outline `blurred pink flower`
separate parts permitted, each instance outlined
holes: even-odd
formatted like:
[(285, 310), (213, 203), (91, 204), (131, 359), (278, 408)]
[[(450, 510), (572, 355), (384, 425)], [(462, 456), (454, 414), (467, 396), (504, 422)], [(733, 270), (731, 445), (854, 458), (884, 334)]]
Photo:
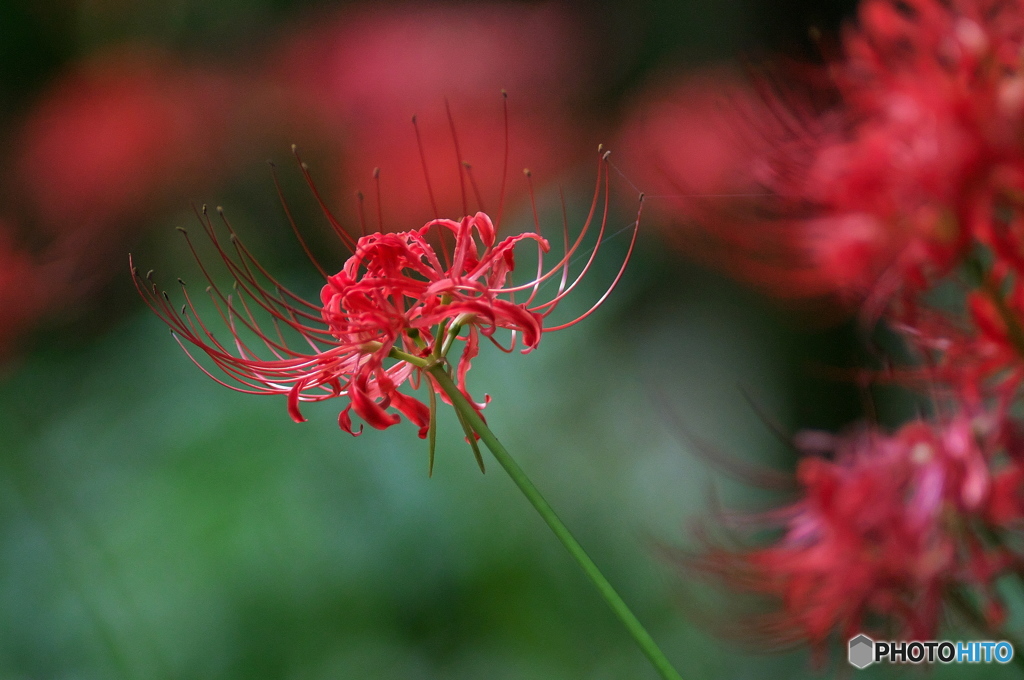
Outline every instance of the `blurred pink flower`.
[[(340, 172), (334, 179), (348, 206), (354, 189), (370, 189), (369, 167), (379, 166), (385, 206), (384, 229), (400, 229), (402, 224), (467, 212), (470, 205), (494, 212), (502, 189), (506, 129), (501, 117), (501, 90), (510, 92), (509, 165), (516, 172), (528, 165), (539, 176), (552, 177), (581, 159), (579, 140), (591, 123), (584, 107), (595, 52), (586, 39), (585, 21), (561, 4), (510, 5), (506, 3), (442, 4), (398, 4), (341, 11), (335, 16), (318, 17), (314, 26), (297, 31), (273, 59), (273, 71), (292, 101), (296, 114), (313, 127), (318, 150), (333, 140)], [(416, 113), (424, 152), (421, 161), (409, 116)], [(444, 99), (450, 100), (460, 151), (456, 152)], [(460, 163), (468, 161), (477, 189), (460, 179)], [(525, 195), (524, 189), (504, 187), (509, 201)], [(429, 198), (424, 166), (432, 187), (433, 199)]]

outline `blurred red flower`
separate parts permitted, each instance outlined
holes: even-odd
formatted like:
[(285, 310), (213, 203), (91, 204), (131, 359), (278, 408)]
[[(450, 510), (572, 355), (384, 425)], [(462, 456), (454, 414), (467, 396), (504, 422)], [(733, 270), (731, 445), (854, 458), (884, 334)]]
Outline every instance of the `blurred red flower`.
[[(370, 167), (379, 166), (386, 210), (383, 229), (393, 231), (440, 216), (467, 213), (471, 204), (494, 213), (503, 187), (505, 149), (510, 153), (509, 166), (517, 172), (528, 164), (539, 176), (552, 177), (581, 160), (579, 140), (591, 123), (584, 107), (595, 52), (587, 41), (585, 21), (561, 4), (511, 5), (506, 3), (444, 4), (400, 4), (343, 11), (333, 16), (317, 17), (316, 25), (296, 31), (273, 60), (273, 71), (292, 100), (296, 116), (310, 122), (318, 150), (333, 140), (338, 159), (328, 164), (342, 168), (333, 180), (347, 198), (356, 188), (367, 189)], [(513, 113), (507, 129), (501, 118), (501, 90), (509, 91)], [(416, 113), (424, 154), (418, 152), (409, 114)], [(504, 185), (508, 200), (525, 196), (525, 190)], [(459, 177), (462, 162), (471, 163), (470, 178)], [(452, 101), (452, 126), (444, 99)], [(425, 173), (429, 178), (433, 195), (429, 196)], [(506, 130), (512, 139), (506, 148)]]
[[(844, 641), (861, 632), (874, 632), (898, 639), (935, 639), (944, 611), (960, 597), (980, 598), (988, 625), (995, 630), (1003, 621), (1003, 604), (994, 582), (1002, 573), (1022, 567), (1020, 558), (1010, 550), (979, 535), (975, 527), (996, 517), (1001, 523), (1017, 517), (1021, 490), (1018, 464), (1022, 451), (1013, 425), (983, 415), (971, 418), (963, 414), (940, 426), (915, 420), (891, 435), (866, 427), (837, 438), (817, 432), (797, 435), (808, 454), (796, 471), (802, 497), (794, 503), (752, 519), (757, 529), (780, 527), (782, 534), (768, 546), (737, 551), (713, 546), (691, 563), (704, 572), (715, 575), (737, 590), (768, 596), (775, 610), (751, 619), (745, 633), (770, 646), (788, 646), (806, 641), (821, 650), (833, 635)], [(1001, 451), (1015, 462), (995, 479), (988, 466)]]
[(152, 48), (121, 47), (92, 56), (78, 64), (54, 83), (30, 111), (17, 137), (17, 176), (13, 178), (32, 218), (52, 231), (104, 230), (123, 226), (125, 220), (151, 211), (154, 200), (217, 173), (228, 136), (230, 103), (233, 95), (231, 81), (204, 69), (187, 66)]
[(1005, 276), (997, 278), (990, 276), (980, 289), (967, 293), (964, 318), (925, 305), (914, 299), (902, 300), (891, 306), (888, 319), (908, 346), (917, 352), (919, 361), (912, 367), (888, 370), (884, 375), (921, 388), (936, 398), (973, 407), (989, 403), (991, 408), (1004, 412), (1011, 410), (1024, 380), (1024, 328), (1021, 324), (1024, 313), (1024, 287), (1019, 281)]
[(54, 301), (56, 292), (52, 267), (41, 263), (36, 255), (16, 244), (14, 231), (6, 220), (0, 219), (0, 360), (6, 360), (15, 349), (20, 336), (31, 328)]
[[(869, 298), (884, 300), (903, 287), (921, 289), (949, 270), (977, 241), (993, 242), (1006, 231), (998, 224), (1003, 205), (1022, 190), (1024, 83), (1018, 56), (1024, 43), (1024, 11), (1019, 2), (911, 0), (866, 0), (860, 4), (858, 25), (845, 31), (842, 54), (822, 68), (798, 67), (793, 77), (758, 78), (753, 84), (704, 78), (655, 90), (638, 108), (624, 145), (633, 158), (631, 171), (648, 183), (651, 195), (670, 194), (652, 205), (673, 225), (668, 235), (733, 273), (783, 297), (800, 300), (828, 298), (858, 304)], [(717, 137), (715, 143), (692, 144), (706, 135)]]
[[(161, 205), (219, 175), (225, 166), (226, 152), (234, 142), (231, 120), (236, 114), (236, 80), (207, 68), (191, 66), (153, 47), (118, 46), (74, 62), (63, 75), (52, 81), (15, 126), (12, 168), (2, 179), (11, 198), (6, 209), (22, 236), (32, 244), (32, 255), (9, 249), (11, 239), (2, 238), (7, 273), (19, 272), (25, 282), (16, 298), (0, 298), (0, 317), (12, 320), (4, 328), (4, 346), (13, 347), (16, 336), (47, 316), (86, 308), (82, 303), (117, 270), (115, 255), (140, 234), (140, 222), (157, 213)], [(32, 267), (45, 272), (45, 276), (30, 277)]]
[[(1004, 620), (1004, 605), (994, 583), (1004, 573), (1024, 573), (1017, 541), (1004, 530), (1024, 520), (1024, 448), (1018, 423), (1013, 421), (1024, 373), (1024, 104), (1024, 3), (1017, 0), (862, 0), (856, 24), (845, 27), (839, 52), (823, 66), (795, 66), (748, 80), (713, 74), (656, 89), (641, 104), (625, 134), (630, 170), (651, 190), (651, 206), (665, 218), (668, 237), (729, 272), (791, 302), (842, 302), (832, 308), (859, 309), (868, 331), (883, 317), (920, 361), (867, 374), (920, 388), (930, 399), (938, 422), (913, 420), (891, 435), (869, 425), (840, 436), (809, 432), (797, 436), (799, 500), (741, 523), (755, 530), (735, 549), (713, 543), (687, 564), (719, 578), (735, 589), (764, 596), (775, 606), (751, 620), (744, 633), (772, 646), (808, 642), (821, 652), (829, 641), (868, 632), (890, 639), (934, 639), (946, 611), (957, 610), (996, 633)], [(956, 270), (963, 309), (924, 294)]]

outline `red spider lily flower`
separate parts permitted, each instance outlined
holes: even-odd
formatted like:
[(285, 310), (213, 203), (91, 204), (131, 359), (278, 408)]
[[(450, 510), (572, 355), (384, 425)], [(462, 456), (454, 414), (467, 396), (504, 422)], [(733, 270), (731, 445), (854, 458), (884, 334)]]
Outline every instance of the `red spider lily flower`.
[[(302, 423), (299, 403), (342, 397), (350, 402), (339, 412), (339, 427), (354, 435), (350, 410), (375, 429), (385, 429), (401, 421), (401, 414), (420, 427), (419, 437), (427, 437), (433, 422), (434, 393), (444, 395), (427, 371), (436, 364), (447, 365), (467, 398), (466, 376), (483, 337), (508, 353), (521, 344), (523, 353), (536, 349), (544, 333), (571, 327), (594, 311), (617, 283), (628, 261), (628, 253), (609, 289), (587, 312), (569, 321), (552, 325), (548, 319), (562, 300), (574, 290), (593, 263), (605, 234), (608, 211), (608, 175), (605, 152), (598, 166), (598, 181), (588, 217), (577, 237), (570, 242), (567, 225), (563, 229), (563, 254), (553, 266), (545, 268), (544, 257), (551, 247), (538, 230), (498, 239), (494, 223), (483, 211), (456, 220), (434, 219), (418, 229), (389, 233), (371, 233), (354, 240), (327, 209), (323, 208), (338, 237), (353, 253), (338, 273), (331, 275), (313, 259), (325, 281), (318, 304), (305, 301), (275, 280), (238, 238), (226, 219), (227, 244), (204, 209), (199, 219), (235, 284), (235, 293), (224, 294), (205, 265), (201, 266), (213, 302), (231, 334), (231, 341), (223, 344), (202, 320), (184, 283), (185, 305), (178, 311), (169, 296), (132, 269), (137, 287), (152, 309), (166, 322), (183, 348), (206, 373), (222, 384), (245, 393), (286, 395), (290, 417)], [(515, 249), (528, 244), (537, 252), (537, 270), (527, 281), (516, 284), (510, 280), (516, 265)], [(570, 265), (581, 253), (585, 235), (598, 220), (596, 242), (580, 272), (570, 277)], [(407, 382), (415, 389), (425, 379), (431, 407), (399, 390)], [(206, 355), (227, 377), (223, 380), (204, 367), (189, 346)], [(458, 341), (464, 344), (455, 366), (448, 364), (448, 353)], [(552, 294), (541, 295), (548, 282), (558, 285)], [(639, 227), (634, 225), (630, 253)]]
[[(512, 303), (507, 280), (514, 267), (514, 248), (522, 241), (533, 240), (541, 253), (549, 250), (548, 242), (533, 232), (506, 238), (497, 245), (494, 225), (485, 213), (477, 213), (460, 221), (434, 220), (416, 231), (369, 235), (358, 239), (354, 254), (339, 273), (329, 277), (321, 292), (322, 316), (335, 340), (357, 350), (357, 374), (363, 378), (349, 383), (348, 390), (356, 413), (372, 426), (382, 429), (398, 422), (398, 415), (391, 416), (368, 395), (366, 388), (372, 385), (383, 401), (390, 398), (392, 404), (420, 426), (423, 438), (427, 430), (426, 407), (397, 393), (394, 379), (383, 368), (383, 362), (397, 345), (416, 356), (429, 357), (437, 342), (445, 339), (434, 332), (456, 333), (465, 328), (466, 342), (457, 369), (458, 383), (465, 393), (465, 375), (479, 348), (479, 333), (501, 346), (493, 336), (499, 328), (521, 335), (525, 352), (535, 348), (540, 341), (543, 317), (550, 306)], [(427, 240), (432, 230), (445, 229), (454, 237), (455, 246), (450, 265), (444, 266)], [(339, 418), (344, 430), (351, 432), (347, 406)], [(293, 418), (301, 420), (292, 397)], [(291, 394), (297, 395), (302, 389), (298, 384)]]
[[(822, 69), (804, 68), (805, 77), (760, 79), (756, 86), (697, 84), (707, 90), (696, 98), (691, 84), (655, 96), (632, 129), (640, 147), (637, 174), (655, 172), (651, 194), (672, 194), (661, 206), (677, 227), (674, 235), (737, 275), (791, 300), (837, 298), (848, 303), (881, 306), (904, 287), (919, 290), (950, 270), (978, 240), (995, 245), (1003, 238), (1020, 248), (1019, 226), (1003, 224), (1001, 216), (1024, 186), (1019, 178), (1024, 156), (1020, 132), (1024, 119), (1024, 78), (1018, 57), (1024, 44), (1024, 6), (1014, 1), (865, 0), (861, 3), (858, 24), (845, 30), (842, 53)], [(709, 129), (727, 130), (716, 151), (713, 177), (700, 171), (698, 184), (690, 180), (693, 154), (685, 142)], [(664, 133), (686, 125), (697, 129)], [(728, 195), (747, 194), (740, 201)]]
[(793, 504), (755, 518), (755, 524), (782, 528), (781, 537), (766, 547), (737, 551), (714, 547), (693, 562), (699, 569), (722, 578), (730, 587), (768, 597), (778, 608), (751, 621), (749, 631), (762, 643), (785, 646), (807, 641), (820, 649), (834, 636), (842, 640), (873, 629), (899, 639), (934, 639), (944, 610), (953, 604), (952, 595), (978, 597), (991, 627), (1001, 624), (1002, 603), (993, 583), (1002, 573), (1022, 567), (1020, 558), (1001, 545), (983, 540), (972, 528), (996, 517), (1005, 520), (1017, 512), (1009, 491), (1020, 492), (1015, 476), (996, 482), (989, 466), (1000, 451), (1018, 459), (1022, 452), (1013, 427), (987, 416), (959, 416), (942, 426), (915, 420), (891, 436), (868, 427), (838, 438), (809, 432), (801, 438), (810, 456), (801, 461), (796, 474), (802, 497)]

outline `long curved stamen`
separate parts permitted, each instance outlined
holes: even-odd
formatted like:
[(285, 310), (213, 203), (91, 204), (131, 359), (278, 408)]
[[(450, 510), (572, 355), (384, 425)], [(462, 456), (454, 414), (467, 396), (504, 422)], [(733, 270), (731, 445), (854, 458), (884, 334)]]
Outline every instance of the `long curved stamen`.
[(506, 194), (510, 152), (509, 125), (507, 93), (503, 88), (502, 92), (504, 146), (503, 150), (502, 177), (499, 195), (499, 203), (497, 217), (495, 224), (496, 229), (500, 231), (502, 223), (505, 196)]
[[(532, 179), (532, 173), (528, 170), (524, 170), (528, 185), (532, 215), (536, 233), (540, 236), (541, 229), (537, 211), (535, 194)], [(536, 276), (529, 296), (524, 305), (527, 306), (532, 302), (538, 291), (543, 273), (543, 258), (542, 253), (538, 252)]]
[[(601, 193), (602, 186), (599, 180), (595, 188), (588, 214), (571, 248), (567, 249), (559, 261), (538, 280), (542, 283), (553, 276), (559, 271), (564, 271), (568, 267), (589, 229), (595, 216)], [(491, 291), (497, 294), (530, 289), (539, 281), (531, 281), (525, 284), (500, 288), (496, 288)], [(600, 179), (604, 162), (603, 157), (598, 160), (598, 176)]]
[(445, 97), (445, 108), (456, 156), (457, 171), (459, 179), (462, 203), (463, 214), (469, 214), (469, 210), (465, 182), (465, 178), (463, 172), (463, 158), (458, 139), (456, 128), (449, 101)]
[[(608, 184), (609, 180), (606, 165), (603, 161), (601, 167), (604, 171), (599, 177), (603, 177), (605, 191), (603, 205), (602, 217), (595, 244), (585, 265), (574, 281), (564, 290), (560, 292), (551, 300), (531, 309), (531, 311), (545, 310), (549, 313), (559, 301), (572, 292), (587, 273), (597, 256), (606, 229), (610, 200)], [(609, 152), (605, 152), (602, 161), (607, 158)]]
[(296, 145), (292, 145), (292, 152), (298, 163), (301, 172), (315, 199), (334, 231), (342, 242), (350, 252), (354, 252), (356, 243), (343, 227), (327, 206), (319, 192), (315, 184), (309, 171), (309, 167), (301, 158), (298, 152)]
[(270, 161), (271, 172), (273, 180), (278, 197), (286, 216), (288, 222), (307, 257), (323, 278), (327, 278), (326, 270), (321, 266), (319, 262), (312, 254), (305, 240), (302, 236), (297, 226), (282, 190), (277, 173), (276, 164)]
[(637, 218), (634, 223), (632, 237), (622, 264), (614, 279), (602, 296), (597, 300), (591, 308), (581, 315), (569, 322), (556, 326), (544, 328), (543, 332), (550, 332), (567, 328), (581, 321), (586, 318), (598, 308), (607, 298), (618, 284), (624, 274), (626, 266), (633, 252), (639, 231), (640, 220), (643, 204), (643, 194), (641, 194), (640, 201), (640, 208), (637, 214)]
[(366, 236), (368, 232), (367, 231), (366, 220), (365, 216), (364, 195), (362, 191), (356, 191), (357, 205), (357, 214), (360, 227), (360, 232), (362, 236)]
[(479, 211), (483, 212), (487, 212), (482, 196), (472, 171), (472, 167), (470, 163), (464, 161), (463, 166), (470, 183), (471, 188), (473, 192), (474, 198), (477, 204)]
[[(222, 246), (204, 205), (201, 212), (195, 212), (207, 236), (217, 251), (226, 268), (235, 280), (246, 279), (255, 288), (261, 288), (243, 260), (242, 266), (236, 263)], [(216, 287), (214, 280), (196, 250), (187, 230), (179, 228), (184, 237), (193, 256), (199, 265), (209, 285)], [(278, 289), (311, 309), (316, 309), (299, 297), (279, 284), (258, 262), (255, 258), (249, 257), (252, 262)], [(225, 221), (231, 237), (237, 251), (247, 252), (241, 244), (229, 223)], [(290, 306), (282, 300), (278, 303), (284, 306)], [(311, 320), (318, 319), (310, 315)], [(223, 210), (218, 207), (218, 212)]]
[(430, 179), (429, 174), (427, 161), (417, 120), (417, 116), (412, 116), (412, 124), (414, 129), (416, 141), (425, 183), (433, 214), (435, 220), (440, 220), (440, 215)]
[(384, 232), (384, 227), (381, 185), (381, 180), (380, 178), (381, 172), (379, 167), (374, 169), (373, 174), (377, 214), (378, 232)]

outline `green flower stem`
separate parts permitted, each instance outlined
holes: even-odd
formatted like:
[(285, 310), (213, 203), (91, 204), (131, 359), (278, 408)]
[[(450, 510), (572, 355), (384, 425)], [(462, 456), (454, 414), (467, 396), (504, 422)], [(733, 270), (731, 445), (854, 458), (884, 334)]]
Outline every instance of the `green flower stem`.
[(424, 366), (450, 399), (462, 418), (470, 425), (583, 570), (618, 617), (664, 680), (681, 680), (681, 676), (675, 670), (653, 639), (598, 568), (524, 472), (487, 426), (476, 410), (458, 388), (441, 364)]

